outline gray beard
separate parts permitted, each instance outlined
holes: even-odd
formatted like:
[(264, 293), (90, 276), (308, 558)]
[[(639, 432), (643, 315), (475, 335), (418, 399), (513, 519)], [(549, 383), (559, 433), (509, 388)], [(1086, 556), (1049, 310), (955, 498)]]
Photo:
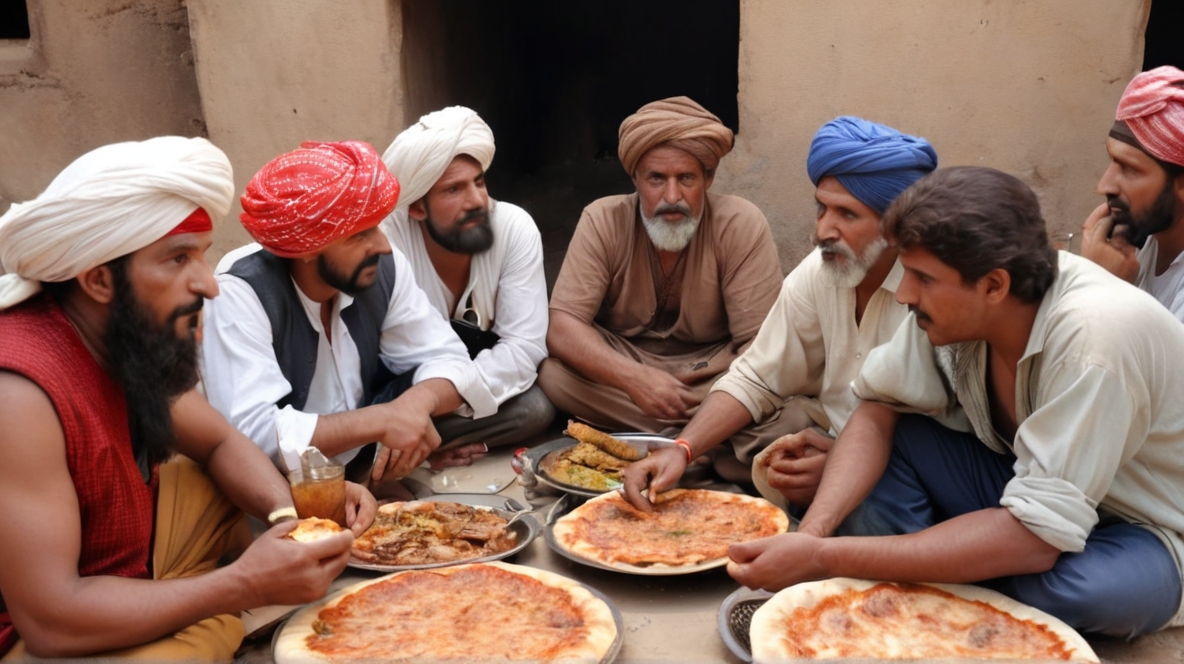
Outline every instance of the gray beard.
[(657, 216), (648, 219), (643, 213), (642, 220), (648, 235), (657, 250), (669, 252), (680, 252), (689, 244), (697, 229), (700, 219), (688, 216), (676, 224), (669, 223)]
[(839, 244), (825, 245), (819, 245), (824, 253), (832, 253), (842, 255), (847, 259), (844, 265), (840, 266), (832, 261), (823, 261), (820, 279), (825, 285), (841, 288), (855, 288), (865, 279), (867, 274), (878, 260), (887, 246), (887, 241), (882, 237), (867, 246), (862, 256), (857, 256), (848, 248)]

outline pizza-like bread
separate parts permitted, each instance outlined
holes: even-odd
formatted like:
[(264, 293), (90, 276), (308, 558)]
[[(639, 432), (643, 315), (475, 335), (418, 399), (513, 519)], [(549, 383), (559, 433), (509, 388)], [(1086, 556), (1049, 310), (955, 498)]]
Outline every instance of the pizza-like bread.
[(273, 647), (277, 664), (337, 661), (410, 662), (538, 662), (593, 663), (601, 661), (617, 639), (618, 628), (611, 608), (579, 583), (547, 571), (501, 563), (481, 563), (440, 568), (399, 572), (349, 587), (332, 600), (302, 609), (287, 622)]
[(436, 564), (476, 559), (510, 550), (517, 544), (516, 534), (507, 527), (507, 520), (490, 510), (451, 502), (413, 501), (389, 503), (380, 507), (373, 523), (354, 543), (351, 553), (355, 561), (371, 565), (400, 566)]
[(819, 658), (924, 659), (937, 658), (1030, 659), (1099, 662), (1091, 648), (1077, 632), (1054, 617), (991, 590), (969, 585), (922, 584), (902, 584), (839, 578), (795, 585), (776, 594), (753, 615), (750, 628), (751, 650), (756, 663)]
[(283, 537), (300, 542), (311, 542), (331, 537), (344, 530), (333, 520), (311, 517), (301, 520), (295, 528)]
[(725, 492), (694, 489), (673, 489), (658, 496), (653, 512), (648, 513), (635, 509), (616, 491), (591, 499), (557, 521), (552, 530), (557, 544), (571, 554), (610, 567), (626, 571), (659, 566), (675, 567), (705, 564), (726, 563), (728, 546), (734, 543), (767, 537), (787, 531), (789, 522), (786, 514), (764, 499)]

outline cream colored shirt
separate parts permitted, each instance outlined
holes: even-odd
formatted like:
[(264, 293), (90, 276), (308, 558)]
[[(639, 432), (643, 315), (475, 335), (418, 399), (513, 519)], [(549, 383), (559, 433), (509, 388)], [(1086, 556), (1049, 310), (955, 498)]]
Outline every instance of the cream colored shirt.
[(398, 210), (381, 223), (381, 227), (393, 246), (400, 250), (411, 264), (417, 283), (442, 318), (462, 319), (470, 298), (481, 328), (499, 334), (498, 344), (478, 354), (474, 361), (477, 371), (499, 405), (529, 389), (536, 379), (538, 366), (547, 355), (546, 338), (549, 318), (541, 236), (531, 216), (523, 208), (504, 202), (495, 202), (489, 216), (495, 240), (489, 250), (473, 255), (468, 285), (459, 299), (455, 298), (436, 271), (427, 252), (422, 229), (404, 210)]
[(1155, 237), (1151, 237), (1137, 254), (1140, 267), (1135, 283), (1142, 289), (1148, 292), (1165, 306), (1178, 319), (1184, 323), (1184, 254), (1178, 255), (1164, 272), (1157, 276), (1154, 272), (1158, 257), (1158, 244)]
[[(911, 313), (890, 342), (872, 352), (854, 385), (857, 396), (902, 410), (939, 416), (948, 424), (959, 424), (997, 452), (1010, 449), (1016, 455), (1015, 476), (1006, 486), (1000, 503), (1035, 534), (1062, 551), (1080, 551), (1100, 516), (1114, 515), (1149, 529), (1167, 545), (1180, 568), (1184, 553), (1184, 327), (1154, 299), (1087, 260), (1060, 251), (1060, 273), (1040, 305), (1024, 354), (1017, 368), (1016, 401), (1017, 432), (1013, 440), (1004, 440), (993, 428), (986, 385), (987, 343), (971, 342), (933, 348)], [(1170, 624), (1184, 624), (1181, 611)]]
[(726, 392), (741, 402), (758, 423), (770, 416), (789, 398), (802, 399), (804, 408), (816, 424), (837, 436), (859, 402), (850, 387), (871, 350), (890, 339), (908, 312), (907, 307), (895, 302), (895, 291), (904, 272), (898, 261), (868, 302), (859, 325), (855, 321), (856, 289), (827, 285), (822, 278), (823, 263), (820, 251), (814, 250), (784, 279), (778, 298), (751, 345), (711, 389)]

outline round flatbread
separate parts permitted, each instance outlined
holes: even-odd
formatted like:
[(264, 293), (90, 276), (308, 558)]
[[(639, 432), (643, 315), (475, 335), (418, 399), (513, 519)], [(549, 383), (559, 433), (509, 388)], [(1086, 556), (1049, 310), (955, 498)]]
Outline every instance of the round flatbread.
[(1080, 634), (1055, 617), (993, 591), (970, 585), (926, 584), (901, 584), (841, 578), (798, 584), (779, 592), (753, 614), (749, 633), (755, 662), (779, 662), (792, 660), (845, 658), (892, 659), (970, 658), (1029, 659), (1098, 662), (1098, 658)]
[(615, 491), (589, 500), (556, 522), (552, 534), (557, 545), (572, 555), (610, 568), (633, 572), (655, 568), (690, 567), (701, 568), (726, 564), (728, 546), (734, 543), (763, 538), (785, 532), (789, 524), (786, 514), (766, 500), (745, 495), (697, 489), (673, 489), (658, 496), (653, 512), (647, 513), (636, 509)]
[(351, 586), (329, 600), (301, 609), (285, 624), (273, 647), (276, 664), (366, 661), (431, 663), (479, 661), (593, 663), (600, 662), (614, 645), (618, 632), (612, 609), (582, 585), (561, 575), (526, 567), (495, 562), (400, 572)]
[(304, 543), (316, 541), (332, 537), (344, 530), (337, 523), (331, 520), (315, 517), (311, 517), (301, 520), (295, 528), (283, 537)]

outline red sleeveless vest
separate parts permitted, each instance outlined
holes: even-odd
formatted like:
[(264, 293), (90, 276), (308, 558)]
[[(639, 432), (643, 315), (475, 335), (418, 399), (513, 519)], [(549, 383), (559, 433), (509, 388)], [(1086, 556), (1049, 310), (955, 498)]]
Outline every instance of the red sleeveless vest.
[[(130, 438), (126, 401), (122, 390), (93, 358), (62, 310), (48, 294), (41, 294), (0, 314), (0, 369), (23, 375), (38, 385), (51, 398), (65, 435), (67, 462), (79, 503), (81, 522), (81, 550), (77, 568), (80, 576), (110, 575), (148, 579), (154, 520), (156, 472), (146, 485), (135, 461)], [(0, 655), (11, 646), (13, 628), (6, 612), (0, 615)]]

